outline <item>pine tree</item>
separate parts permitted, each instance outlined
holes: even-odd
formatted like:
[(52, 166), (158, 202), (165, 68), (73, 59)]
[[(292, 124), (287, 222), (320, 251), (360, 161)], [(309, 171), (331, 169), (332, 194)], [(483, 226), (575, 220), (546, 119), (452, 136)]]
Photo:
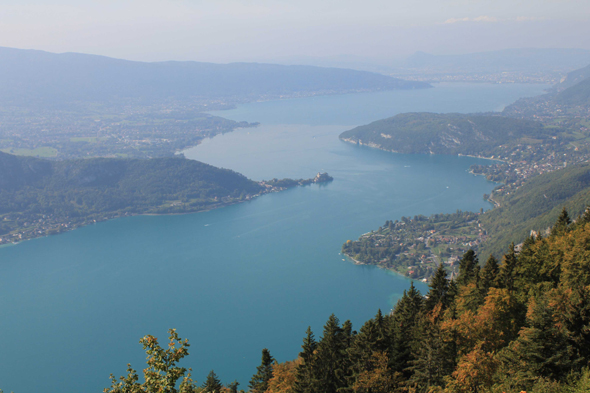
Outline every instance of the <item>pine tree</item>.
[(310, 393), (315, 392), (315, 381), (314, 377), (315, 361), (315, 355), (317, 348), (317, 343), (312, 332), (309, 326), (306, 332), (306, 336), (303, 341), (302, 350), (299, 355), (303, 362), (297, 367), (296, 380), (293, 387), (293, 391), (296, 393)]
[(514, 380), (520, 383), (519, 389), (530, 389), (536, 380), (543, 377), (555, 380), (565, 379), (569, 372), (580, 370), (586, 362), (579, 356), (579, 352), (568, 341), (567, 332), (555, 322), (555, 310), (551, 307), (546, 299), (537, 299), (532, 304), (527, 315), (527, 325), (520, 331), (517, 339), (507, 348), (501, 354), (504, 362)]
[(227, 388), (229, 389), (229, 393), (238, 393), (238, 390), (239, 382), (235, 380), (232, 383), (228, 384)]
[(499, 280), (501, 287), (506, 288), (510, 291), (514, 290), (515, 272), (518, 263), (518, 259), (516, 255), (514, 243), (511, 243), (509, 247), (508, 253), (503, 256), (503, 262), (500, 268), (500, 280)]
[(202, 386), (203, 390), (204, 393), (220, 393), (223, 386), (220, 380), (213, 370), (211, 370)]
[(373, 354), (376, 352), (384, 352), (388, 350), (389, 345), (386, 335), (386, 325), (385, 320), (380, 309), (377, 314), (373, 319), (369, 320), (363, 325), (347, 350), (347, 360), (350, 370), (348, 378), (349, 382), (348, 385), (351, 386), (357, 382), (359, 376), (364, 372), (370, 371), (370, 368), (374, 362), (374, 358)]
[(325, 326), (322, 338), (318, 344), (317, 351), (316, 361), (313, 368), (314, 372), (314, 378), (317, 382), (317, 391), (325, 393), (335, 393), (340, 389), (347, 385), (348, 368), (345, 359), (344, 335), (338, 319), (333, 313), (329, 318)]
[(485, 264), (481, 272), (480, 286), (483, 290), (485, 296), (490, 287), (497, 287), (499, 278), (499, 267), (497, 259), (492, 255), (490, 255)]
[(432, 311), (437, 304), (440, 303), (445, 307), (449, 304), (448, 301), (449, 281), (447, 278), (447, 274), (442, 263), (441, 263), (438, 268), (433, 277), (429, 286), (430, 289), (427, 295), (427, 298), (425, 302), (425, 307), (426, 311)]
[(448, 290), (444, 300), (444, 305), (447, 307), (453, 304), (454, 301), (459, 292), (459, 289), (457, 284), (455, 280), (451, 279), (449, 282), (448, 286)]
[(257, 367), (257, 373), (253, 375), (249, 384), (250, 392), (263, 393), (267, 390), (268, 386), (268, 381), (272, 378), (273, 372), (273, 365), (274, 359), (271, 355), (268, 349), (264, 348), (262, 351), (262, 358), (261, 365)]
[(402, 372), (407, 379), (411, 374), (408, 368), (409, 364), (413, 360), (412, 353), (415, 348), (417, 340), (416, 338), (417, 327), (422, 313), (424, 300), (421, 294), (415, 287), (412, 282), (408, 291), (404, 291), (403, 295), (396, 305), (389, 323), (390, 332), (387, 334), (391, 337), (390, 362), (391, 369), (398, 372)]
[(345, 348), (348, 348), (351, 344), (355, 337), (356, 333), (352, 328), (352, 324), (350, 320), (348, 320), (343, 323), (342, 327), (343, 339), (344, 343), (343, 344)]
[(562, 211), (555, 224), (551, 230), (551, 235), (553, 236), (565, 233), (568, 229), (570, 224), (571, 224), (571, 220), (569, 216), (565, 207), (563, 207)]
[(449, 359), (445, 350), (445, 347), (438, 324), (428, 320), (423, 326), (422, 334), (422, 339), (413, 356), (409, 369), (411, 376), (408, 382), (411, 391), (422, 392), (428, 392), (434, 387), (442, 387), (444, 384), (444, 377), (452, 371), (449, 367)]
[(459, 274), (457, 278), (456, 282), (459, 287), (463, 286), (476, 279), (477, 277), (476, 273), (479, 262), (477, 257), (474, 251), (470, 248), (463, 256), (460, 262), (459, 269)]

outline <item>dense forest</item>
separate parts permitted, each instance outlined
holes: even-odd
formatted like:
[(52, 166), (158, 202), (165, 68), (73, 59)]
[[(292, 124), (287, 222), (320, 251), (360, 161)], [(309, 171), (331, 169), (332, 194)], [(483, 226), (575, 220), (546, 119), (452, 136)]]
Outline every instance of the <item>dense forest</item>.
[(558, 94), (555, 99), (558, 103), (565, 105), (576, 106), (586, 106), (590, 105), (590, 79), (585, 79), (579, 83), (566, 89)]
[(590, 164), (585, 163), (534, 177), (516, 190), (504, 195), (498, 200), (499, 206), (480, 216), (481, 225), (487, 230), (490, 238), (481, 246), (480, 251), (483, 255), (493, 254), (499, 256), (511, 242), (521, 243), (529, 236), (531, 230), (544, 233), (558, 217), (564, 205), (574, 218), (584, 213), (586, 206), (590, 205)]
[(508, 144), (515, 145), (531, 139), (548, 143), (555, 143), (556, 129), (546, 129), (540, 122), (496, 116), (452, 114), (418, 113), (404, 113), (349, 130), (340, 135), (341, 139), (400, 153), (445, 154), (455, 154), (474, 155), (488, 157), (500, 155), (504, 150), (498, 146)]
[[(250, 391), (259, 393), (414, 392), (483, 392), (580, 393), (590, 391), (590, 220), (589, 212), (573, 224), (564, 209), (548, 236), (529, 237), (518, 253), (512, 244), (500, 261), (491, 256), (483, 263), (471, 249), (461, 257), (458, 276), (451, 280), (441, 264), (430, 283), (428, 293), (422, 294), (412, 284), (388, 315), (379, 312), (356, 332), (349, 320), (341, 324), (335, 315), (330, 316), (318, 340), (309, 328), (303, 339), (302, 349), (297, 359), (281, 363), (274, 361), (268, 349), (263, 349), (261, 362), (249, 384)], [(237, 382), (224, 386), (213, 370), (200, 387), (176, 362), (188, 354), (188, 342), (180, 340), (176, 332), (171, 329), (169, 349), (162, 349), (152, 335), (140, 340), (148, 354), (148, 368), (144, 369), (145, 382), (140, 384), (138, 374), (129, 365), (129, 374), (118, 380), (112, 376), (112, 386), (104, 392), (237, 392)]]
[(114, 159), (100, 158), (63, 161), (52, 161), (28, 157), (18, 157), (0, 152), (0, 236), (19, 230), (25, 230), (27, 238), (40, 234), (50, 234), (75, 226), (115, 216), (146, 213), (177, 213), (197, 211), (248, 199), (268, 189), (264, 186), (230, 170), (220, 169), (197, 161), (185, 159), (183, 156), (145, 160), (135, 159)]

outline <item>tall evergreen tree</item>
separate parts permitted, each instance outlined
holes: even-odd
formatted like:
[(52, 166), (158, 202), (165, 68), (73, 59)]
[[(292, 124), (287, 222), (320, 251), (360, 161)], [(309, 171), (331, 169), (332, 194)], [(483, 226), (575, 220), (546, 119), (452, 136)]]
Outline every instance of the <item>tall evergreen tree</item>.
[(402, 298), (397, 303), (389, 320), (389, 327), (390, 331), (388, 335), (391, 337), (390, 362), (390, 366), (392, 370), (403, 373), (406, 379), (412, 374), (408, 369), (410, 362), (413, 360), (412, 353), (416, 348), (417, 341), (417, 327), (422, 313), (424, 300), (419, 291), (415, 287), (412, 282), (408, 291), (404, 291)]
[(220, 393), (223, 386), (220, 380), (214, 371), (215, 370), (211, 370), (202, 386), (203, 390), (204, 393)]
[(249, 384), (250, 390), (252, 392), (259, 393), (263, 393), (267, 390), (268, 386), (268, 381), (272, 378), (273, 372), (273, 365), (274, 359), (271, 355), (268, 349), (264, 348), (262, 351), (262, 358), (261, 365), (257, 367), (257, 373), (253, 375)]
[(344, 322), (342, 326), (343, 342), (344, 347), (347, 348), (350, 346), (356, 334), (356, 331), (353, 331), (352, 324), (350, 320), (348, 320)]
[(427, 298), (425, 302), (425, 308), (427, 312), (433, 310), (436, 305), (440, 303), (445, 307), (449, 304), (448, 300), (449, 285), (449, 281), (447, 278), (447, 274), (442, 263), (441, 263), (438, 268), (433, 277), (429, 286), (429, 291), (427, 294)]
[(459, 292), (459, 289), (457, 284), (455, 280), (451, 279), (449, 282), (448, 286), (448, 290), (444, 300), (444, 306), (447, 307), (453, 304), (454, 301)]
[(347, 361), (349, 365), (350, 372), (348, 378), (348, 385), (351, 386), (357, 382), (359, 376), (364, 372), (371, 371), (370, 369), (374, 364), (374, 352), (384, 352), (388, 351), (389, 343), (387, 339), (387, 330), (386, 321), (380, 310), (374, 318), (369, 320), (363, 325), (347, 350)]
[(302, 350), (299, 355), (303, 362), (297, 367), (296, 373), (296, 377), (293, 389), (294, 393), (311, 393), (316, 391), (315, 386), (316, 382), (314, 377), (315, 363), (315, 359), (317, 347), (317, 343), (315, 340), (314, 335), (309, 326), (306, 332), (306, 336), (303, 341)]
[(317, 392), (330, 393), (336, 393), (338, 390), (347, 386), (347, 382), (348, 368), (345, 359), (345, 349), (344, 345), (345, 341), (342, 329), (339, 325), (339, 320), (333, 313), (329, 318), (324, 328), (323, 336), (318, 344), (317, 351), (316, 362), (314, 365), (314, 378), (317, 382)]
[(463, 255), (460, 261), (459, 270), (459, 274), (457, 278), (456, 282), (459, 287), (467, 284), (472, 281), (476, 279), (477, 275), (477, 269), (479, 262), (477, 257), (474, 251), (470, 249)]
[(435, 391), (431, 388), (444, 387), (444, 378), (452, 372), (452, 364), (455, 359), (450, 359), (438, 323), (429, 320), (422, 324), (423, 328), (421, 332), (422, 338), (418, 347), (413, 355), (413, 359), (410, 363), (411, 376), (408, 381), (410, 391), (421, 392)]
[(511, 243), (509, 247), (508, 253), (503, 256), (503, 262), (500, 268), (500, 287), (506, 288), (510, 291), (514, 290), (515, 272), (517, 267), (518, 261), (516, 254), (514, 243)]
[(513, 374), (516, 380), (521, 384), (519, 388), (528, 390), (540, 377), (549, 378), (553, 380), (564, 380), (568, 374), (574, 371), (578, 371), (588, 363), (579, 356), (579, 352), (568, 340), (568, 334), (561, 324), (555, 324), (555, 310), (551, 307), (546, 299), (536, 299), (527, 313), (527, 325), (520, 330), (518, 338), (500, 353), (506, 366), (509, 370), (508, 374)]
[(482, 287), (486, 295), (490, 287), (497, 287), (499, 280), (499, 267), (497, 259), (492, 255), (490, 255), (485, 264), (481, 272), (480, 286)]
[(551, 235), (553, 236), (565, 233), (568, 229), (570, 224), (571, 224), (571, 220), (569, 216), (565, 207), (563, 207), (562, 211), (555, 224), (551, 230)]

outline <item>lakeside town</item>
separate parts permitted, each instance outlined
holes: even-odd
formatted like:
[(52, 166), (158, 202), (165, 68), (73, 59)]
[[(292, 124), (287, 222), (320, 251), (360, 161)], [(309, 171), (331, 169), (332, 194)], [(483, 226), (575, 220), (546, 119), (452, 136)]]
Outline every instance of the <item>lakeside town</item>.
[(359, 264), (375, 265), (395, 271), (410, 278), (426, 281), (432, 276), (442, 262), (452, 274), (455, 273), (461, 256), (469, 249), (477, 250), (480, 245), (487, 240), (487, 233), (480, 223), (478, 218), (482, 211), (477, 213), (457, 211), (451, 214), (436, 214), (429, 217), (422, 216), (406, 217), (393, 221), (388, 220), (384, 225), (375, 231), (364, 234), (356, 241), (349, 240), (342, 246), (342, 252)]

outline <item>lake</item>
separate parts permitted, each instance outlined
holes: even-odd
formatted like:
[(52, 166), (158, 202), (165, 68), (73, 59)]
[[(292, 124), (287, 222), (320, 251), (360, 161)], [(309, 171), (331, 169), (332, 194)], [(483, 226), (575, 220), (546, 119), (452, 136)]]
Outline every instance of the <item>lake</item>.
[[(342, 321), (350, 318), (356, 330), (380, 308), (388, 313), (411, 281), (378, 268), (355, 265), (339, 254), (342, 243), (399, 217), (491, 207), (481, 197), (495, 185), (466, 172), (470, 165), (487, 161), (468, 157), (394, 154), (340, 142), (337, 135), (350, 127), (408, 111), (467, 112), (498, 110), (519, 97), (541, 94), (544, 85), (439, 84), (435, 89), (318, 97), (255, 103), (216, 113), (227, 118), (261, 122), (260, 126), (218, 136), (184, 152), (187, 157), (238, 171), (256, 180), (278, 177), (310, 178), (320, 171), (327, 171), (336, 179), (330, 184), (301, 187), (263, 196), (251, 201), (203, 213), (171, 216), (136, 216), (104, 222), (61, 234), (0, 248), (0, 388), (18, 393), (49, 392), (98, 392), (109, 385), (108, 374), (123, 375), (129, 361), (137, 371), (145, 367), (145, 356), (137, 340), (151, 333), (165, 343), (167, 328), (176, 327), (181, 337), (190, 339), (190, 355), (183, 363), (200, 383), (213, 368), (225, 384), (237, 379), (245, 389), (265, 347), (280, 361), (296, 358), (308, 324), (319, 338), (326, 319), (334, 312)], [(427, 286), (418, 282), (419, 289), (425, 291)]]

